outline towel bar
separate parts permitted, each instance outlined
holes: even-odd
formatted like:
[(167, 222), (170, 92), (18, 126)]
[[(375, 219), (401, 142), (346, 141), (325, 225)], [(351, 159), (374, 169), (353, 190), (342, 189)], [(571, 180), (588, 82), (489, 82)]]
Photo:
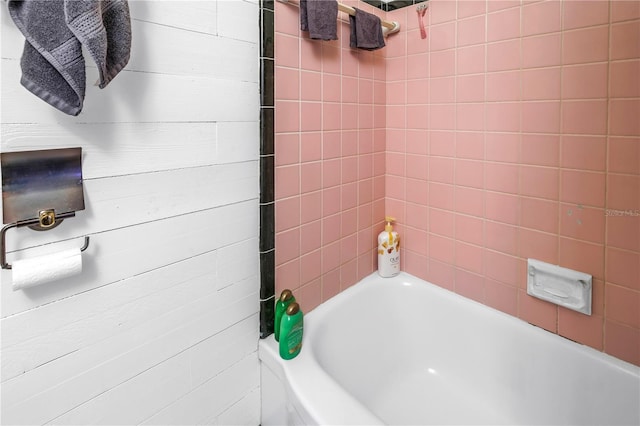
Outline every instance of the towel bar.
[[(386, 36), (400, 31), (400, 24), (395, 21), (391, 21), (381, 20), (381, 24), (383, 28), (383, 35)], [(355, 9), (342, 3), (338, 2), (338, 10), (352, 16), (355, 16)], [(299, 3), (289, 0), (278, 0), (279, 2), (284, 3), (294, 4), (299, 6)]]

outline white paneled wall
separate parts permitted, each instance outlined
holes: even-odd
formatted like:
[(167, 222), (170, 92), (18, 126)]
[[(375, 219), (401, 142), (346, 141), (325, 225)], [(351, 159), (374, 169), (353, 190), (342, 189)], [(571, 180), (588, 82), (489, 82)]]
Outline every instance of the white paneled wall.
[(259, 296), (258, 219), (259, 173), (259, 16), (257, 0), (177, 1), (131, 0), (133, 43), (130, 63), (104, 91), (92, 85), (98, 76), (94, 64), (87, 60), (87, 92), (83, 111), (77, 118), (64, 115), (29, 93), (19, 83), (23, 37), (10, 20), (4, 2), (0, 3), (1, 57), (1, 152), (82, 146), (86, 210), (51, 231), (10, 230), (8, 234), (9, 262), (81, 245), (81, 236), (90, 235), (92, 244), (84, 254), (82, 275), (23, 291), (11, 291), (11, 272), (2, 270), (0, 290), (1, 424), (259, 424), (259, 368), (257, 356)]

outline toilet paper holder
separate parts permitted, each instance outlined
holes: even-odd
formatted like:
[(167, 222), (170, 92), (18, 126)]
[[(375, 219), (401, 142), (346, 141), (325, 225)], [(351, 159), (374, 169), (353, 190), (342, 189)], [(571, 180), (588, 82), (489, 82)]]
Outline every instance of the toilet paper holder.
[[(9, 223), (0, 230), (0, 268), (11, 269), (11, 265), (6, 260), (6, 234), (9, 229), (27, 226), (32, 230), (41, 231), (51, 230), (59, 225), (64, 219), (74, 217), (76, 212), (84, 209), (84, 199), (81, 160), (82, 148), (57, 149), (1, 153), (0, 160), (2, 170), (3, 214), (3, 223)], [(81, 251), (87, 250), (89, 243), (89, 237), (85, 236)]]
[[(51, 229), (61, 223), (64, 218), (75, 217), (75, 212), (71, 212), (56, 216), (54, 210), (49, 209), (41, 211), (38, 218), (12, 223), (5, 226), (0, 231), (0, 267), (3, 269), (12, 269), (12, 267), (6, 260), (6, 232), (12, 228), (27, 226), (35, 230), (42, 230)], [(85, 235), (83, 245), (80, 249), (81, 252), (86, 250), (89, 247), (90, 237)], [(43, 227), (43, 221), (45, 225)]]

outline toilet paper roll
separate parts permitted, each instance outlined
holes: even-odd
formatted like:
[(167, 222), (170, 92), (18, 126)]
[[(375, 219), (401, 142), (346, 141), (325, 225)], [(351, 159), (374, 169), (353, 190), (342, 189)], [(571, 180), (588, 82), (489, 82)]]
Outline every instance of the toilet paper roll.
[(76, 275), (82, 273), (82, 258), (80, 248), (75, 248), (48, 255), (14, 261), (12, 265), (13, 277), (13, 291), (36, 286), (44, 283), (58, 280)]

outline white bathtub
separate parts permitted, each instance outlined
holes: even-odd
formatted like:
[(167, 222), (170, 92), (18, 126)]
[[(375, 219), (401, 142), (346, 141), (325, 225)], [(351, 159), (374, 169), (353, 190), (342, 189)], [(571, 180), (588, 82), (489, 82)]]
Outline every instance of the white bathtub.
[(259, 342), (262, 377), (262, 425), (303, 424), (313, 425), (348, 424), (498, 424), (557, 425), (580, 424), (609, 425), (640, 425), (640, 368), (543, 330), (406, 274), (390, 279), (383, 279), (374, 274), (320, 306), (306, 316), (303, 347), (299, 356), (289, 361), (280, 360), (273, 335)]

